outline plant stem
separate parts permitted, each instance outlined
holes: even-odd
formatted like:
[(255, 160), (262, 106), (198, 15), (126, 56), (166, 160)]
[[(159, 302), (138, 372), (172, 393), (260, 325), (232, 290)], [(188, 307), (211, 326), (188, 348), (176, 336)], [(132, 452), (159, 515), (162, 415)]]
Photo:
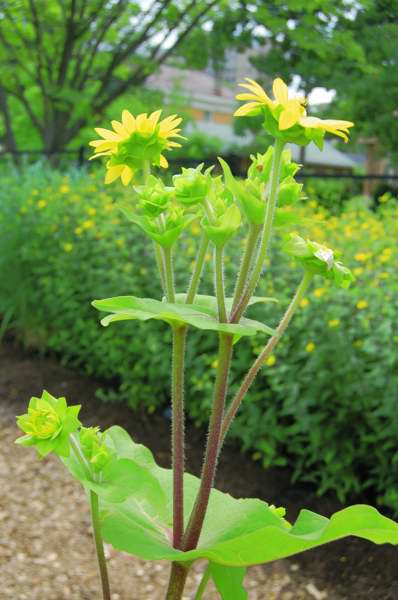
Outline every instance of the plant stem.
[(244, 293), (232, 313), (231, 318), (231, 322), (238, 322), (244, 311), (257, 286), (267, 253), (272, 230), (274, 215), (277, 202), (279, 181), (280, 176), (282, 153), (284, 146), (284, 142), (277, 139), (275, 141), (272, 168), (269, 196), (266, 203), (266, 212), (261, 240), (254, 268)]
[(246, 245), (239, 271), (239, 272), (235, 287), (233, 301), (233, 305), (232, 312), (241, 298), (242, 294), (247, 283), (247, 280), (257, 242), (260, 232), (260, 226), (251, 224), (247, 238)]
[(184, 477), (185, 455), (184, 390), (184, 364), (185, 344), (187, 328), (183, 327), (173, 327), (172, 373), (172, 458), (173, 480), (173, 546), (180, 549), (184, 528)]
[(194, 597), (194, 600), (202, 600), (204, 592), (205, 592), (206, 588), (211, 576), (210, 571), (210, 566), (209, 563), (203, 573), (199, 586)]
[(91, 512), (93, 532), (95, 543), (98, 563), (102, 587), (102, 592), (103, 600), (111, 600), (111, 595), (107, 568), (102, 537), (100, 528), (98, 495), (94, 492), (90, 490), (90, 498)]
[(223, 248), (215, 247), (215, 286), (216, 296), (218, 308), (218, 315), (220, 323), (227, 323), (227, 315), (225, 303), (224, 279), (223, 268)]
[(186, 304), (193, 304), (198, 288), (203, 269), (204, 262), (209, 243), (206, 233), (203, 233), (199, 245), (198, 252), (194, 269), (192, 275), (187, 293), (186, 300)]
[(199, 489), (187, 528), (184, 534), (182, 548), (187, 551), (195, 548), (198, 542), (207, 510), (209, 499), (215, 476), (220, 447), (221, 433), (221, 428), (225, 403), (229, 369), (231, 360), (233, 344), (233, 336), (229, 334), (220, 334), (219, 339), (218, 365), (215, 385), (213, 405), (210, 419), (208, 436)]
[[(103, 600), (111, 600), (110, 588), (102, 537), (100, 528), (98, 495), (90, 489), (90, 504), (93, 532), (100, 575), (101, 580)], [(85, 472), (88, 478), (92, 479), (92, 474), (89, 465), (82, 453), (80, 447), (73, 434), (71, 434), (69, 439), (75, 455)]]
[(173, 271), (172, 256), (172, 252), (171, 248), (163, 248), (163, 249), (165, 284), (167, 301), (171, 303), (175, 303), (174, 275)]
[(188, 572), (187, 568), (178, 563), (172, 563), (170, 576), (168, 589), (167, 591), (166, 600), (181, 600), (185, 585)]
[(161, 283), (163, 294), (166, 294), (166, 285), (165, 272), (162, 253), (162, 249), (160, 245), (156, 242), (153, 243), (154, 246), (156, 263), (158, 268)]
[(223, 420), (221, 437), (223, 441), (226, 435), (242, 401), (254, 379), (266, 360), (270, 355), (280, 340), (291, 320), (298, 307), (300, 302), (304, 296), (313, 276), (306, 271), (298, 287), (294, 297), (288, 307), (276, 330), (276, 332), (269, 340), (267, 344), (259, 355), (246, 375), (239, 389), (233, 399), (229, 407)]

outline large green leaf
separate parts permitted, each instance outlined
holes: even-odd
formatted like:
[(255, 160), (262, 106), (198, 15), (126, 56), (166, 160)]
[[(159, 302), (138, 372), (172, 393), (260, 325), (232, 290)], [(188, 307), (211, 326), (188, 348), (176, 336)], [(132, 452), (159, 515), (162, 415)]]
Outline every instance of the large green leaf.
[(152, 319), (164, 321), (172, 325), (188, 324), (199, 329), (216, 331), (241, 336), (252, 336), (259, 332), (267, 333), (269, 335), (273, 335), (275, 331), (263, 323), (242, 317), (239, 324), (219, 323), (213, 307), (209, 306), (192, 304), (174, 303), (163, 302), (149, 298), (142, 299), (132, 296), (121, 296), (102, 300), (95, 300), (92, 305), (99, 310), (112, 313), (101, 320), (102, 325), (106, 326), (115, 321), (132, 320), (140, 320), (144, 321)]
[[(217, 300), (215, 296), (197, 294), (194, 301), (194, 305), (206, 311), (215, 317), (218, 313)], [(261, 303), (279, 303), (278, 299), (274, 297), (265, 297), (253, 296), (247, 305), (250, 306)], [(185, 303), (187, 295), (186, 293), (176, 293), (176, 302), (183, 304)], [(233, 297), (225, 297), (225, 303), (227, 311), (231, 311), (233, 303)]]
[[(364, 505), (352, 506), (336, 513), (329, 519), (304, 509), (292, 527), (271, 507), (264, 502), (256, 499), (237, 499), (213, 489), (208, 512), (198, 548), (186, 553), (173, 549), (170, 544), (172, 524), (172, 471), (158, 467), (149, 452), (136, 445), (124, 430), (113, 426), (107, 433), (107, 437), (120, 458), (129, 459), (132, 480), (139, 480), (142, 476), (142, 467), (147, 470), (146, 487), (137, 485), (143, 492), (138, 500), (134, 495), (119, 503), (112, 503), (102, 499), (102, 529), (105, 540), (118, 549), (148, 560), (162, 560), (192, 561), (200, 558), (209, 560), (213, 563), (239, 567), (268, 562), (295, 554), (350, 535), (360, 537), (376, 543), (387, 543), (398, 544), (398, 524), (382, 515), (374, 508)], [(186, 520), (192, 507), (199, 483), (198, 479), (187, 473), (184, 480)], [(160, 503), (155, 482), (163, 489)], [(150, 477), (154, 481), (149, 485)]]
[(243, 586), (243, 582), (246, 572), (246, 567), (232, 567), (214, 563), (210, 563), (209, 567), (211, 575), (222, 600), (248, 600), (248, 595)]

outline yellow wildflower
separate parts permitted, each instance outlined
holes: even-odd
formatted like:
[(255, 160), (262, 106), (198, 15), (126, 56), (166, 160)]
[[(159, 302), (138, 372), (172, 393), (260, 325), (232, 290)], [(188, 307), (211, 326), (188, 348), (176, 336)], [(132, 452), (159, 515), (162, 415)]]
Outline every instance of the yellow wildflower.
[(319, 298), (323, 296), (325, 294), (326, 290), (325, 288), (318, 288), (313, 291), (315, 297)]
[(256, 115), (260, 113), (265, 109), (266, 114), (268, 109), (268, 112), (277, 123), (279, 131), (282, 132), (295, 126), (299, 126), (304, 130), (318, 130), (322, 133), (328, 132), (338, 136), (348, 142), (348, 130), (354, 125), (352, 122), (339, 120), (325, 120), (315, 117), (307, 116), (305, 107), (306, 103), (305, 98), (299, 96), (295, 97), (289, 97), (289, 93), (287, 85), (279, 78), (275, 79), (273, 83), (273, 89), (274, 99), (270, 98), (262, 87), (254, 80), (246, 78), (246, 83), (238, 84), (249, 91), (236, 96), (237, 100), (248, 100), (249, 102), (241, 106), (234, 114), (234, 116), (245, 116)]
[(354, 275), (358, 276), (361, 275), (364, 271), (365, 270), (361, 267), (358, 267), (354, 269), (353, 270)]
[(95, 216), (97, 211), (96, 210), (94, 207), (88, 207), (86, 211), (89, 216)]
[(46, 207), (47, 206), (47, 202), (46, 201), (42, 199), (37, 202), (37, 207), (40, 209), (42, 209)]
[(124, 247), (125, 243), (125, 240), (122, 238), (118, 238), (116, 241), (116, 245), (120, 248)]
[(71, 243), (66, 243), (62, 245), (65, 252), (70, 253), (73, 249), (73, 244)]
[(171, 138), (183, 138), (179, 134), (180, 130), (178, 126), (183, 120), (176, 115), (172, 115), (160, 121), (161, 109), (150, 114), (142, 113), (135, 117), (127, 110), (123, 110), (121, 122), (114, 120), (112, 124), (113, 130), (98, 128), (94, 129), (103, 139), (95, 140), (89, 143), (94, 149), (94, 155), (90, 158), (95, 158), (99, 156), (108, 156), (109, 160), (106, 165), (107, 171), (104, 183), (109, 184), (120, 177), (123, 184), (128, 185), (131, 181), (135, 172), (147, 163), (166, 168), (168, 163), (162, 152), (180, 146), (177, 142), (171, 140)]
[(270, 367), (274, 366), (276, 362), (276, 358), (275, 355), (271, 354), (265, 361), (265, 364)]
[(78, 226), (80, 227), (76, 227), (74, 231), (77, 236), (80, 236), (83, 232), (83, 231), (82, 227)]
[(362, 252), (355, 254), (354, 258), (359, 262), (364, 262), (368, 261), (371, 257), (372, 255), (371, 253), (367, 253)]
[(67, 185), (63, 185), (61, 186), (60, 186), (59, 190), (60, 192), (65, 194), (69, 192), (70, 190), (69, 186)]
[(312, 353), (315, 349), (315, 344), (313, 342), (309, 342), (306, 346), (305, 349), (307, 353)]
[(328, 321), (328, 326), (331, 328), (335, 328), (339, 326), (340, 324), (340, 319), (336, 318)]
[(85, 220), (82, 224), (82, 228), (86, 230), (88, 230), (94, 227), (94, 222), (91, 220)]
[(367, 308), (368, 306), (368, 302), (365, 300), (359, 300), (357, 304), (356, 305), (357, 309), (362, 310)]
[(309, 300), (307, 298), (303, 298), (300, 302), (300, 307), (302, 308), (306, 308), (309, 304)]

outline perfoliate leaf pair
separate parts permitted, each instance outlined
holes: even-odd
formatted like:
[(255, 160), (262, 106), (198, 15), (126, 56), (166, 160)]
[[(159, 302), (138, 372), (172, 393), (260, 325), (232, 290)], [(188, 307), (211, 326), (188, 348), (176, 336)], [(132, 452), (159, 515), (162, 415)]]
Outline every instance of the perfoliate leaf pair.
[[(174, 549), (171, 542), (172, 520), (172, 471), (158, 467), (149, 451), (145, 447), (135, 444), (124, 430), (119, 427), (112, 427), (106, 432), (109, 445), (118, 457), (126, 461), (126, 481), (135, 481), (138, 490), (121, 502), (109, 502), (101, 492), (101, 483), (97, 488), (102, 510), (102, 532), (105, 540), (118, 549), (147, 560), (168, 560), (188, 563), (198, 559), (207, 559), (213, 564), (242, 568), (251, 565), (274, 561), (347, 536), (352, 535), (378, 543), (398, 544), (398, 524), (382, 515), (374, 508), (363, 505), (352, 506), (336, 513), (329, 519), (307, 510), (303, 510), (293, 525), (288, 524), (276, 509), (257, 499), (238, 499), (214, 489), (211, 494), (209, 508), (197, 549), (187, 552)], [(184, 479), (184, 492), (187, 520), (193, 505), (200, 481), (187, 473)], [(241, 581), (243, 577), (243, 570), (234, 574)], [(238, 598), (246, 597), (241, 594)]]
[(182, 168), (181, 174), (173, 175), (173, 183), (175, 191), (176, 200), (186, 206), (193, 206), (202, 203), (209, 195), (213, 183), (213, 179), (211, 176), (212, 167), (209, 168), (202, 172), (204, 166), (203, 162), (195, 168)]

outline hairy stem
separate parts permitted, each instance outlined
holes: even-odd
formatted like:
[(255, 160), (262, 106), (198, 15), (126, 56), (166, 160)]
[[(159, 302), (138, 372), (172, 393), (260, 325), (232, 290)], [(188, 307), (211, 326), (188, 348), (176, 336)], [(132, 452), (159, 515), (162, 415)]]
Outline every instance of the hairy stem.
[(183, 327), (173, 327), (172, 382), (172, 458), (173, 480), (173, 546), (180, 549), (184, 528), (184, 477), (185, 455), (184, 390), (184, 362), (185, 344), (187, 328)]
[(227, 322), (227, 315), (225, 301), (224, 279), (223, 266), (223, 248), (215, 247), (215, 286), (216, 296), (218, 308), (218, 317), (220, 322), (223, 323)]
[(164, 248), (163, 250), (165, 283), (167, 301), (171, 303), (175, 302), (174, 276), (172, 260), (172, 252), (171, 248)]
[(90, 500), (92, 524), (99, 570), (101, 579), (103, 600), (111, 600), (110, 588), (107, 568), (102, 537), (101, 533), (99, 515), (99, 508), (98, 495), (92, 491), (90, 491)]
[(239, 271), (239, 272), (235, 287), (233, 301), (233, 305), (232, 312), (241, 298), (246, 285), (250, 270), (260, 231), (260, 226), (251, 224), (247, 238), (246, 245)]
[(231, 318), (231, 322), (238, 322), (245, 310), (257, 286), (267, 253), (272, 230), (274, 215), (277, 202), (278, 190), (281, 166), (282, 153), (284, 146), (284, 142), (278, 139), (275, 141), (269, 194), (266, 204), (266, 211), (262, 235), (255, 265), (246, 288), (241, 298), (232, 313)]
[(219, 339), (218, 365), (216, 379), (212, 411), (210, 419), (208, 436), (199, 490), (195, 502), (186, 531), (183, 538), (182, 548), (186, 551), (193, 549), (197, 546), (207, 510), (209, 499), (215, 476), (219, 453), (221, 436), (221, 430), (228, 380), (229, 369), (232, 355), (233, 341), (233, 336), (225, 334), (220, 334)]
[(267, 344), (259, 355), (246, 375), (239, 389), (233, 399), (227, 411), (222, 424), (222, 439), (223, 441), (237, 412), (241, 403), (254, 379), (266, 360), (270, 355), (280, 340), (291, 320), (305, 294), (308, 287), (312, 279), (312, 273), (305, 272), (301, 282), (298, 287), (295, 295), (288, 307), (276, 330), (276, 332), (269, 340)]
[(188, 573), (188, 569), (180, 564), (176, 562), (172, 563), (170, 576), (168, 589), (167, 591), (166, 600), (181, 600), (183, 593)]
[(156, 242), (153, 242), (154, 246), (156, 263), (157, 265), (161, 283), (163, 294), (166, 294), (166, 282), (165, 271), (161, 246)]
[[(102, 537), (100, 528), (98, 495), (92, 491), (90, 491), (90, 504), (93, 533), (102, 588), (102, 592), (103, 600), (111, 600), (109, 580), (106, 562)], [(72, 433), (69, 439), (74, 453), (89, 479), (93, 477), (89, 466), (74, 435)]]
[(187, 293), (186, 300), (187, 305), (193, 303), (198, 290), (199, 285), (203, 269), (204, 262), (209, 243), (206, 233), (203, 233), (200, 240), (198, 252), (194, 269), (192, 275)]

